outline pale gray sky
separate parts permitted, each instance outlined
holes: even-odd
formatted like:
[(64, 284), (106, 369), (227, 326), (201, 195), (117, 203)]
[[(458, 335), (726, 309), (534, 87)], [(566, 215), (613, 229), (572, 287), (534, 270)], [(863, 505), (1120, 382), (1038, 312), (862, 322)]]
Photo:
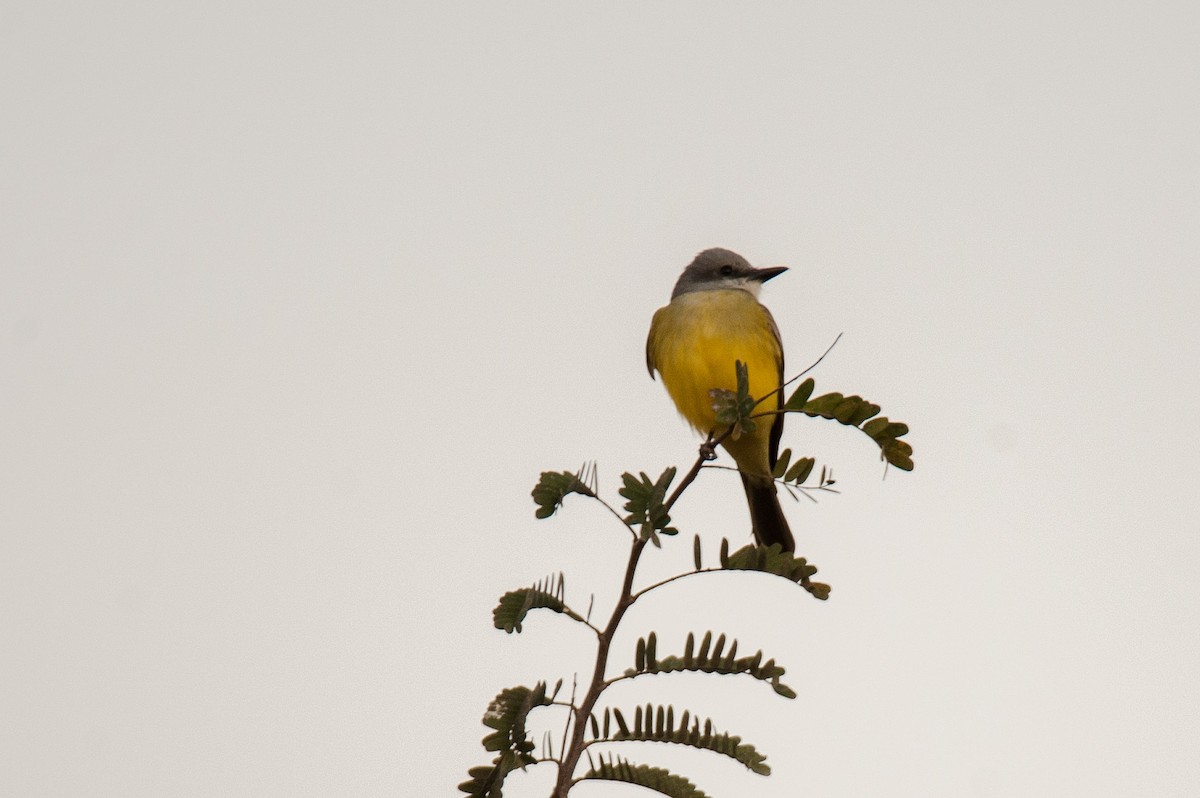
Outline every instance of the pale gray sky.
[[(670, 700), (757, 744), (775, 770), (766, 780), (715, 757), (627, 746), (630, 758), (680, 768), (713, 796), (1192, 796), (1200, 792), (1197, 478), (1192, 423), (1200, 346), (1193, 316), (1200, 231), (1200, 12), (1194, 4), (956, 3), (565, 4), (561, 3), (4, 3), (0, 15), (0, 675), (0, 794), (27, 796), (450, 796), (470, 766), (487, 762), (479, 716), (500, 688), (589, 670), (589, 639), (557, 615), (533, 616), (519, 637), (491, 629), (491, 609), (501, 593), (562, 569), (571, 602), (607, 612), (626, 553), (621, 527), (582, 499), (538, 523), (528, 493), (540, 471), (599, 461), (602, 487), (614, 501), (619, 472), (689, 464), (696, 442), (642, 361), (647, 322), (695, 251), (716, 245), (792, 270), (763, 291), (797, 369), (846, 334), (815, 375), (818, 389), (861, 393), (910, 426), (918, 470), (883, 479), (870, 442), (833, 424), (791, 422), (784, 441), (836, 467), (843, 495), (786, 506), (800, 546), (835, 589), (828, 604), (769, 580), (697, 579), (631, 613), (613, 667), (625, 668), (637, 635), (656, 628), (667, 652), (691, 629), (719, 628), (779, 659), (801, 698), (784, 702), (755, 682), (694, 677), (623, 686), (614, 704)], [(747, 541), (746, 511), (733, 475), (712, 471), (678, 505), (677, 524), (708, 541)], [(648, 558), (647, 577), (686, 568), (688, 539)], [(546, 768), (511, 778), (506, 796), (545, 796)]]

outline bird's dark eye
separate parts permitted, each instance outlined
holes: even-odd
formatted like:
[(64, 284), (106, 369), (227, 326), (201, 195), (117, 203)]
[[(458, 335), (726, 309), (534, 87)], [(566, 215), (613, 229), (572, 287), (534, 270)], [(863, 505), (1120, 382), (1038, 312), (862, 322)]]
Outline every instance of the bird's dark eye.
[(720, 268), (719, 272), (723, 276), (728, 276), (732, 275), (734, 270), (731, 265), (725, 265)]

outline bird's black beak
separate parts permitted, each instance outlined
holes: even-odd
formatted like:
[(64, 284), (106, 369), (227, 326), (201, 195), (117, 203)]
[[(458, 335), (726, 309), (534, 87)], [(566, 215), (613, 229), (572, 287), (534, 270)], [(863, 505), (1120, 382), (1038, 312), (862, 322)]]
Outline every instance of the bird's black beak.
[(779, 275), (788, 270), (788, 267), (782, 266), (771, 267), (755, 269), (752, 278), (760, 283), (765, 282)]

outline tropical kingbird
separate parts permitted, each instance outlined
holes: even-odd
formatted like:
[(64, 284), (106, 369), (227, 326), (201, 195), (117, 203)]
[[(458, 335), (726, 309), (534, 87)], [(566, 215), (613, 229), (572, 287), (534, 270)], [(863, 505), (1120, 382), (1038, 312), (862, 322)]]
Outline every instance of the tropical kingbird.
[[(736, 391), (736, 360), (747, 366), (750, 395), (758, 400), (774, 391), (775, 395), (758, 405), (754, 412), (777, 410), (782, 406), (783, 354), (779, 332), (770, 312), (756, 299), (764, 282), (786, 271), (786, 267), (754, 268), (742, 257), (728, 250), (716, 248), (700, 252), (681, 274), (672, 291), (670, 303), (655, 312), (647, 341), (647, 366), (653, 379), (656, 369), (681, 415), (701, 434), (718, 434), (712, 389)], [(722, 444), (738, 466), (747, 498), (754, 536), (760, 545), (781, 544), (785, 551), (795, 551), (794, 539), (779, 502), (772, 472), (777, 457), (784, 417), (781, 412), (773, 417), (760, 416), (753, 431), (725, 439)]]

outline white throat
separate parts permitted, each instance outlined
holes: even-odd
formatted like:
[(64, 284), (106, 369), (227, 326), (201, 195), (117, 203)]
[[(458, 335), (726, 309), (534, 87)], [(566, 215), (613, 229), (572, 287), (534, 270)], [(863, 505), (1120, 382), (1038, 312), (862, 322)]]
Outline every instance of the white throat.
[(758, 300), (763, 284), (762, 282), (754, 279), (746, 278), (739, 278), (735, 280), (728, 281), (729, 287), (745, 290)]

